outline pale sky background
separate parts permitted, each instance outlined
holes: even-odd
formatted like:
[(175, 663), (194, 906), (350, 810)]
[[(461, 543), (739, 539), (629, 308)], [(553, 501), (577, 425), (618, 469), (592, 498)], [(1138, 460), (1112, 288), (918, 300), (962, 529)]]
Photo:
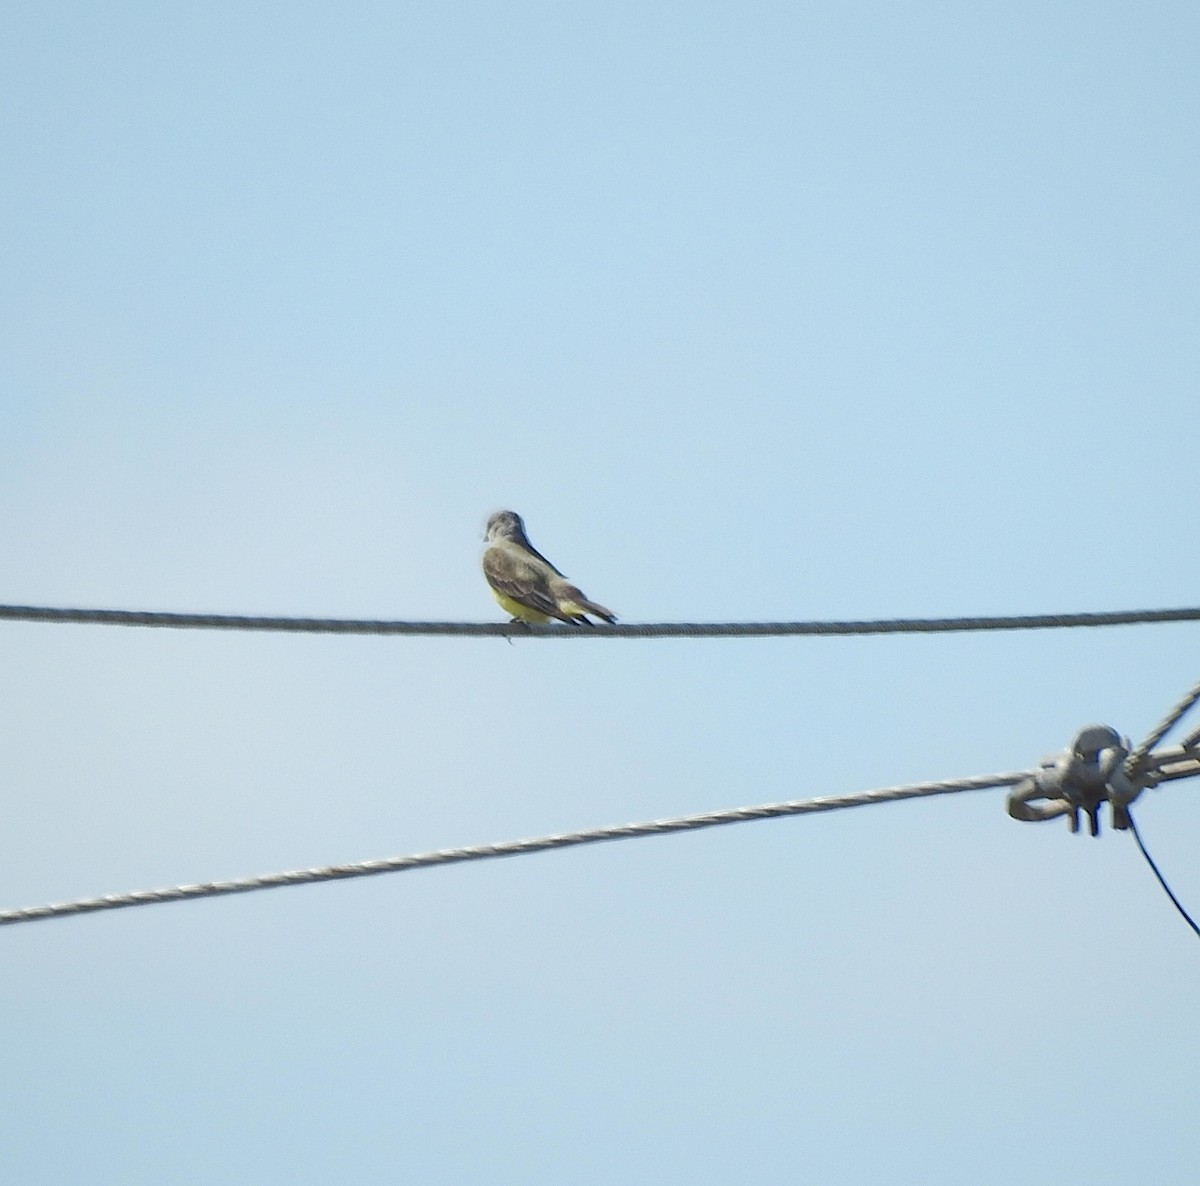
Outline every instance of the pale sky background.
[[(1200, 12), (1193, 3), (237, 4), (8, 4), (0, 53), (0, 602), (220, 612), (501, 621), (477, 568), (483, 522), (499, 506), (522, 512), (536, 546), (626, 621), (928, 616), (1166, 607), (1200, 603), (1195, 435), (1200, 311)], [(508, 860), (20, 926), (0, 931), (0, 1179), (25, 1186), (394, 1181), (469, 1183), (1195, 1183), (1199, 949), (1124, 834), (1094, 840), (1008, 820), (999, 791)], [(1139, 739), (1200, 673), (1197, 625), (951, 637), (571, 642), (265, 636), (0, 623), (0, 907), (17, 906), (1033, 765), (1097, 721)], [(1186, 903), (1200, 909), (1200, 787), (1182, 783), (1147, 796), (1138, 814), (1147, 842)]]

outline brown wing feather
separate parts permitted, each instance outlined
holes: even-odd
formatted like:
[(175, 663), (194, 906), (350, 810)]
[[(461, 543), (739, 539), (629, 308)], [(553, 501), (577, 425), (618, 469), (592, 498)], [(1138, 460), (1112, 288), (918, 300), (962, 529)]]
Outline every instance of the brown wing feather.
[(559, 609), (556, 603), (546, 590), (537, 570), (506, 549), (491, 547), (484, 552), (482, 560), (483, 571), (490, 585), (503, 595), (533, 610), (564, 621), (570, 620)]

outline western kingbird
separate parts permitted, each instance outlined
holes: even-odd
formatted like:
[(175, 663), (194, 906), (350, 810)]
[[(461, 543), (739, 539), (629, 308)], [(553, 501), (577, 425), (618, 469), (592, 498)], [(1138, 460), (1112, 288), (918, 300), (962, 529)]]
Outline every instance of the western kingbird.
[(588, 614), (613, 624), (617, 619), (608, 609), (591, 601), (529, 543), (521, 516), (511, 511), (498, 511), (488, 519), (485, 538), (488, 544), (482, 558), (483, 571), (497, 601), (514, 619), (542, 624), (552, 618), (571, 623), (591, 625)]

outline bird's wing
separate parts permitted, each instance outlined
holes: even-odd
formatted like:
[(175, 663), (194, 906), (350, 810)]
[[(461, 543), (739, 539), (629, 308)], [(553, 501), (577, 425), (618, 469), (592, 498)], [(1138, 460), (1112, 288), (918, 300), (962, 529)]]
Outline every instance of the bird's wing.
[(550, 591), (548, 580), (536, 565), (524, 559), (512, 550), (498, 546), (492, 546), (484, 552), (482, 560), (483, 572), (493, 589), (514, 601), (538, 612), (563, 620), (563, 615)]
[(564, 574), (559, 570), (546, 558), (531, 545), (526, 537), (522, 546), (534, 557), (538, 560), (542, 562), (551, 573), (560, 578), (565, 579)]

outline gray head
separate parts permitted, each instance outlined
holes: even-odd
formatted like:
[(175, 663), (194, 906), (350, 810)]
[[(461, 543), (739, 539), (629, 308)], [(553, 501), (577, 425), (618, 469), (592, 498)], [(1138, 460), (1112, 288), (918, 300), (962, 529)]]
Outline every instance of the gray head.
[(513, 542), (544, 563), (558, 576), (564, 576), (550, 561), (534, 548), (526, 533), (522, 517), (515, 512), (503, 509), (491, 515), (487, 523), (485, 539), (490, 544), (503, 540)]
[(490, 542), (500, 539), (510, 540), (528, 547), (528, 542), (525, 532), (523, 520), (517, 513), (507, 510), (501, 510), (491, 515), (487, 522), (485, 535), (485, 539)]

